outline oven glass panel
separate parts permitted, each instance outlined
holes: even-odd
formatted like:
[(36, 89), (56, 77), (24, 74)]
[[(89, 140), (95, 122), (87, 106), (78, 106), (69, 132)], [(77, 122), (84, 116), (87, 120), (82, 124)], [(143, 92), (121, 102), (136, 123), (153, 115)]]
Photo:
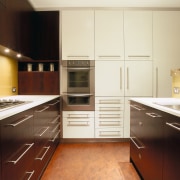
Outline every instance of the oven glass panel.
[(90, 103), (90, 96), (80, 97), (74, 97), (68, 96), (68, 104), (71, 105), (89, 105)]
[(84, 88), (89, 87), (89, 71), (69, 71), (68, 74), (68, 87), (73, 88), (82, 88), (80, 87)]

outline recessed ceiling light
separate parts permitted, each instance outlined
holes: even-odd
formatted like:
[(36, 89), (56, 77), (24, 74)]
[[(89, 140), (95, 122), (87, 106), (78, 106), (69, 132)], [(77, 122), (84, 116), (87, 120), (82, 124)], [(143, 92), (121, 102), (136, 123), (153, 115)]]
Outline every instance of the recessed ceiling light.
[(19, 59), (21, 56), (21, 54), (18, 53), (17, 56)]
[(3, 51), (5, 51), (5, 53), (9, 53), (11, 51), (7, 48)]

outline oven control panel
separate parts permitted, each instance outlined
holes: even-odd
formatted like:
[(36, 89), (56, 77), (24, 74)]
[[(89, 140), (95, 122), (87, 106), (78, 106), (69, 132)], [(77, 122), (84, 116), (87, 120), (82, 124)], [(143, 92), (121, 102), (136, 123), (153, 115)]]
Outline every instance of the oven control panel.
[(64, 60), (66, 61), (62, 61), (62, 65), (65, 67), (88, 67), (96, 65), (95, 64), (95, 62), (91, 60)]

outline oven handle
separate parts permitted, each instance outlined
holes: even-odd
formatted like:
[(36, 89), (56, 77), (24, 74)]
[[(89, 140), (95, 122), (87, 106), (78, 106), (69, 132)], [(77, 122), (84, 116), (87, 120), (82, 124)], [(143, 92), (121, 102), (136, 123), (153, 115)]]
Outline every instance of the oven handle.
[(95, 68), (88, 68), (90, 67), (86, 68), (77, 67), (75, 68), (67, 68), (69, 67), (63, 69), (72, 70), (93, 70)]
[(95, 94), (66, 94), (64, 95), (75, 97), (80, 97), (93, 96)]

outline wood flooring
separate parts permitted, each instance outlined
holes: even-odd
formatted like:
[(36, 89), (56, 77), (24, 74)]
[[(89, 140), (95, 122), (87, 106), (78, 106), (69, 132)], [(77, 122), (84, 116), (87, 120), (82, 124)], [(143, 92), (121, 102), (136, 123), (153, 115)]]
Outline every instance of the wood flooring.
[(47, 167), (41, 179), (42, 180), (140, 180), (140, 179), (133, 166), (130, 162), (130, 147), (128, 142), (114, 142), (112, 143), (76, 143), (60, 144), (57, 149)]

